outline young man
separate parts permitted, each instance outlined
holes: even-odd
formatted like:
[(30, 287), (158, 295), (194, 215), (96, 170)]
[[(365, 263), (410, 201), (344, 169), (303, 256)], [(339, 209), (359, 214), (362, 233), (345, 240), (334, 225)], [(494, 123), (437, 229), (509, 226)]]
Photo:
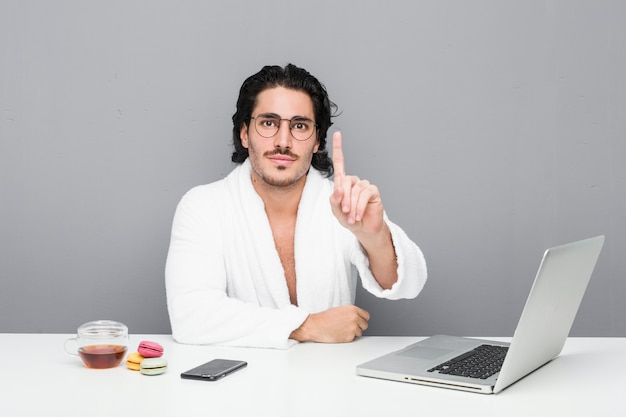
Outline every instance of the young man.
[[(240, 164), (225, 179), (190, 190), (180, 202), (175, 215), (166, 268), (166, 288), (173, 338), (182, 343), (284, 348), (300, 341), (329, 342), (348, 342), (361, 335), (368, 325), (369, 313), (353, 305), (358, 276), (365, 289), (377, 296), (392, 299), (417, 297), (426, 279), (426, 266), (422, 253), (403, 231), (386, 217), (378, 189), (367, 181), (345, 174), (341, 133), (334, 133), (332, 161), (325, 150), (327, 130), (330, 126), (333, 106), (322, 84), (305, 70), (291, 65), (265, 67), (242, 84), (233, 120), (234, 162)], [(334, 183), (327, 179), (334, 172)]]

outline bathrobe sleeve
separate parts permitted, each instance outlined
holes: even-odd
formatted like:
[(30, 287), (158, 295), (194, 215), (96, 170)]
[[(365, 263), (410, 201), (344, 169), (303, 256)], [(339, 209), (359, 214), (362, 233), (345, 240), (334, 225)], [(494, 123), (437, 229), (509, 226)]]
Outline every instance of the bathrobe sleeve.
[(415, 298), (421, 291), (425, 284), (427, 277), (427, 269), (424, 256), (419, 248), (406, 234), (401, 228), (389, 220), (385, 212), (384, 218), (390, 230), (396, 255), (398, 280), (390, 289), (384, 289), (378, 284), (369, 267), (369, 261), (365, 252), (358, 242), (352, 247), (350, 255), (351, 261), (356, 267), (364, 289), (377, 297), (394, 300)]
[[(289, 339), (290, 333), (301, 325), (309, 314), (301, 308), (291, 305), (280, 308), (262, 307), (259, 303), (247, 302), (227, 295), (227, 279), (223, 253), (224, 246), (219, 233), (211, 233), (220, 227), (213, 223), (221, 221), (216, 204), (209, 204), (202, 198), (197, 198), (197, 189), (192, 189), (179, 203), (174, 218), (170, 245), (165, 270), (167, 301), (173, 336), (178, 342), (190, 344), (220, 344), (224, 345), (277, 348), (287, 348), (296, 342)], [(219, 182), (209, 186), (219, 187)]]

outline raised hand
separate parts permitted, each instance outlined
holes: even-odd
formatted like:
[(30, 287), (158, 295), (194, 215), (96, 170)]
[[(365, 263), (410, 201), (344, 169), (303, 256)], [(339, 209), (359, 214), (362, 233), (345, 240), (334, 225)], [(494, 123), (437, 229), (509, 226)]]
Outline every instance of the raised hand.
[(358, 236), (364, 234), (380, 234), (384, 226), (383, 213), (383, 205), (378, 188), (366, 180), (362, 180), (356, 176), (346, 175), (342, 143), (342, 137), (341, 132), (335, 132), (333, 136), (332, 157), (334, 168), (334, 190), (330, 198), (330, 203), (334, 214), (342, 225), (350, 230)]

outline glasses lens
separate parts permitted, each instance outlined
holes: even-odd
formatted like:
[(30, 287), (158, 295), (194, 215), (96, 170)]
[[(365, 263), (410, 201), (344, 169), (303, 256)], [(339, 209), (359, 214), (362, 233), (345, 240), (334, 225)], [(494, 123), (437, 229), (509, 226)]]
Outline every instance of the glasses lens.
[(262, 137), (269, 138), (273, 136), (278, 132), (280, 124), (280, 120), (279, 118), (263, 116), (260, 116), (255, 119), (255, 127), (257, 131)]
[(294, 138), (297, 140), (303, 141), (309, 139), (312, 135), (315, 129), (315, 125), (313, 121), (309, 119), (303, 118), (301, 119), (294, 119), (290, 121), (290, 130)]

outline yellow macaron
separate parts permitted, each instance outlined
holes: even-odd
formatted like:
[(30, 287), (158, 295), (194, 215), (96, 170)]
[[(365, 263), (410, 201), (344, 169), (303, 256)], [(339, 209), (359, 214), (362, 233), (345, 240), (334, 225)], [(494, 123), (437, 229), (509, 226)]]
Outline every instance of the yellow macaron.
[(142, 357), (138, 352), (133, 352), (128, 354), (127, 358), (126, 363), (127, 368), (131, 370), (138, 371), (141, 369), (141, 364), (144, 359), (143, 355)]

